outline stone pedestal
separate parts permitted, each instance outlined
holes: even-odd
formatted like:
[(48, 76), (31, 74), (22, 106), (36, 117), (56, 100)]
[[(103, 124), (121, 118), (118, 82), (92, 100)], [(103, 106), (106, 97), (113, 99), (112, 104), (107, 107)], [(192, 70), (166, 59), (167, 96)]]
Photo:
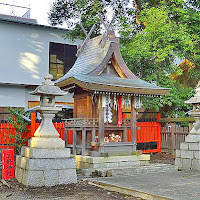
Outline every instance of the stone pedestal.
[(176, 150), (176, 154), (175, 165), (179, 166), (178, 167), (178, 169), (185, 169), (187, 170), (192, 169), (200, 171), (200, 116), (199, 118), (200, 113), (199, 112), (195, 112), (193, 111), (190, 115), (195, 118), (196, 123), (195, 124), (195, 125), (190, 132), (189, 135), (187, 135), (184, 142), (180, 144), (180, 149)]
[(77, 178), (75, 166), (76, 164), (75, 159), (70, 157), (70, 149), (66, 148), (62, 149), (43, 149), (27, 147), (23, 147), (22, 150), (21, 155), (16, 157), (16, 179), (21, 183), (27, 186), (35, 187), (46, 186), (53, 186), (61, 184), (69, 184), (77, 182)]
[(178, 166), (178, 169), (183, 169), (188, 170), (192, 169), (200, 171), (200, 140), (197, 140), (198, 137), (194, 135), (190, 135), (190, 133), (186, 138), (185, 142), (181, 143), (180, 145), (180, 149), (176, 150), (176, 154), (175, 165)]

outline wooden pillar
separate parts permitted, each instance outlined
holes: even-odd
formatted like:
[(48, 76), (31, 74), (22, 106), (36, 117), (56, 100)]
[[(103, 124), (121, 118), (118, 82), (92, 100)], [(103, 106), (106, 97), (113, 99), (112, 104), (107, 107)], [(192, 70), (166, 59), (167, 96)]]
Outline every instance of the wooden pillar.
[(100, 143), (104, 142), (104, 111), (102, 107), (102, 95), (99, 95), (99, 128), (98, 135), (98, 139)]
[(171, 135), (171, 143), (172, 141), (171, 148), (171, 154), (174, 155), (175, 155), (175, 127), (176, 123), (174, 122), (172, 122), (172, 126)]
[(91, 97), (89, 94), (87, 97), (87, 118), (92, 118), (92, 102)]
[(135, 143), (136, 141), (136, 132), (137, 128), (136, 125), (137, 127), (137, 123), (136, 119), (137, 121), (136, 115), (137, 111), (136, 113), (135, 104), (135, 99), (133, 96), (131, 99), (131, 128), (132, 142)]
[(92, 128), (92, 142), (95, 142), (96, 130), (95, 128)]
[(86, 148), (86, 130), (84, 127), (82, 130), (82, 156), (85, 156)]
[(121, 141), (126, 142), (127, 142), (127, 127), (125, 127), (123, 131), (123, 140)]

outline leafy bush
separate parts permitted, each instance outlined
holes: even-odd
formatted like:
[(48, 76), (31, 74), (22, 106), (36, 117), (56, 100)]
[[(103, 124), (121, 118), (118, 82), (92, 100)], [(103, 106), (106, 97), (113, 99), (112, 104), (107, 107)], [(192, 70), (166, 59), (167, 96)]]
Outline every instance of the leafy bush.
[(27, 141), (27, 139), (23, 138), (22, 135), (27, 132), (27, 128), (26, 127), (28, 123), (23, 119), (23, 115), (25, 115), (24, 110), (20, 108), (14, 108), (8, 107), (8, 110), (12, 117), (7, 118), (9, 124), (10, 123), (12, 125), (15, 131), (15, 134), (11, 134), (10, 137), (16, 140), (15, 141), (15, 142), (11, 144), (11, 145), (15, 147), (15, 152), (16, 154), (20, 154), (21, 149), (22, 145), (23, 147)]

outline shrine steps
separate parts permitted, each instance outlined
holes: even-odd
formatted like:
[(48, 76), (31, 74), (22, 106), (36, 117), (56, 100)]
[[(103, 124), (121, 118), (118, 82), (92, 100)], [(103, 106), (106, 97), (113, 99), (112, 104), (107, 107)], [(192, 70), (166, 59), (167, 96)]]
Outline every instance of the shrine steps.
[(79, 179), (92, 177), (104, 177), (121, 176), (129, 176), (137, 174), (151, 173), (156, 172), (154, 173), (163, 172), (168, 172), (177, 171), (177, 167), (175, 165), (165, 164), (148, 164), (150, 165), (143, 166), (135, 165), (137, 166), (127, 167), (110, 168), (88, 169), (84, 169), (78, 170), (78, 175)]

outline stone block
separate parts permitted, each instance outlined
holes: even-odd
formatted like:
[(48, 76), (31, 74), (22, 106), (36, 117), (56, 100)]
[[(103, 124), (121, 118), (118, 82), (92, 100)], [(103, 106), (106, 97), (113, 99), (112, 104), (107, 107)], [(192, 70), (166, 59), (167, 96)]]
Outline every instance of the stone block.
[(189, 144), (184, 142), (180, 143), (180, 149), (183, 150), (188, 150), (189, 148)]
[(186, 142), (200, 142), (200, 135), (194, 135), (190, 134), (186, 136), (185, 141)]
[(196, 150), (200, 151), (200, 143), (189, 143), (189, 150)]
[(65, 147), (65, 142), (60, 138), (45, 138), (33, 137), (32, 139), (31, 137), (30, 143), (30, 147), (35, 148), (39, 148), (43, 149), (41, 148), (48, 149), (60, 149), (58, 148), (64, 149)]
[(180, 158), (181, 156), (181, 150), (180, 149), (176, 149), (176, 158)]
[(22, 168), (16, 167), (15, 172), (15, 178), (17, 179), (19, 183), (22, 183), (23, 172), (24, 170)]
[(140, 161), (136, 161), (134, 162), (121, 162), (117, 163), (119, 164), (119, 167), (130, 167), (138, 165), (140, 165)]
[(107, 162), (109, 163), (104, 163), (104, 167), (107, 168), (118, 168), (119, 167), (119, 163), (122, 163), (120, 162)]
[(90, 163), (82, 162), (76, 162), (76, 169), (84, 169), (92, 167), (91, 166), (91, 164)]
[(70, 156), (70, 150), (69, 148), (59, 149), (44, 149), (34, 148), (26, 147), (22, 147), (23, 151), (22, 150), (23, 154), (22, 155), (29, 158), (69, 158)]
[(19, 165), (18, 166), (23, 169), (26, 169), (27, 163), (28, 158), (22, 157), (20, 158), (19, 159)]
[(66, 170), (58, 170), (58, 180), (59, 184), (68, 184), (77, 183), (77, 179), (76, 170), (74, 169), (68, 169)]
[(44, 173), (44, 183), (46, 187), (50, 187), (53, 186), (58, 185), (58, 170), (45, 170)]
[(75, 159), (71, 158), (59, 159), (61, 158), (55, 159), (42, 159), (26, 158), (26, 162), (27, 162), (26, 166), (22, 165), (20, 167), (25, 169), (28, 170), (45, 170), (68, 169), (75, 169)]
[(181, 150), (181, 158), (186, 158), (193, 159), (194, 158), (194, 154), (193, 151), (185, 150)]
[(26, 186), (37, 187), (41, 187), (45, 185), (44, 182), (44, 172), (42, 171), (34, 171), (24, 170), (23, 176), (22, 179), (22, 184)]
[(183, 167), (183, 163), (181, 158), (175, 158), (175, 166), (176, 166), (180, 169), (184, 168)]
[(200, 159), (200, 151), (194, 151), (194, 158), (196, 159)]
[(99, 169), (100, 168), (104, 168), (105, 167), (105, 163), (92, 163), (94, 164), (89, 164), (89, 168)]
[(143, 166), (149, 165), (149, 161), (147, 160), (143, 160), (139, 161), (139, 163), (142, 167)]
[(200, 171), (200, 160), (199, 159), (195, 159), (193, 160), (192, 161), (192, 169), (194, 169)]
[(149, 161), (150, 159), (150, 155), (148, 154), (142, 154), (142, 155), (135, 157), (138, 159), (136, 160), (145, 161)]
[(21, 160), (22, 156), (20, 155), (16, 155), (16, 166), (19, 167), (20, 165)]
[(182, 159), (183, 167), (183, 169), (191, 169), (192, 165), (192, 159)]

